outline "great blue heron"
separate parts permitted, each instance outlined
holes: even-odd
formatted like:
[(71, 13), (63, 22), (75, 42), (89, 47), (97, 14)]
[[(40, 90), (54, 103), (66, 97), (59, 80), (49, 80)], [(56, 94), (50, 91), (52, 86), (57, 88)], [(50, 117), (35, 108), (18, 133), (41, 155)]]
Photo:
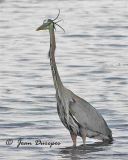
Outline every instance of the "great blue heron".
[(42, 30), (49, 30), (50, 38), (50, 48), (49, 53), (50, 63), (53, 79), (56, 92), (57, 105), (57, 109), (59, 117), (63, 124), (69, 131), (73, 142), (73, 146), (76, 146), (76, 142), (77, 136), (78, 136), (82, 137), (83, 143), (84, 145), (86, 142), (86, 137), (99, 139), (103, 141), (111, 142), (113, 140), (112, 135), (112, 133), (107, 124), (101, 115), (95, 108), (86, 101), (75, 94), (64, 86), (60, 78), (57, 68), (55, 58), (55, 51), (56, 47), (55, 34), (54, 29), (55, 31), (55, 26), (57, 25), (63, 29), (62, 27), (58, 25), (55, 21), (59, 17), (59, 13), (56, 18), (54, 20), (50, 19), (44, 20), (43, 24), (39, 27), (38, 26), (37, 31)]

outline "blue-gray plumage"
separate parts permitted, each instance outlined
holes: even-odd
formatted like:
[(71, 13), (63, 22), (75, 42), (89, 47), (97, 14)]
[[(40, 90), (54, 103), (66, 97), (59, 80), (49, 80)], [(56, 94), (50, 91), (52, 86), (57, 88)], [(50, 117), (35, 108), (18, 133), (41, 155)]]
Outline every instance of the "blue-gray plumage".
[(76, 140), (77, 136), (78, 136), (82, 137), (83, 141), (84, 145), (86, 141), (86, 137), (95, 138), (105, 141), (111, 142), (112, 140), (112, 133), (107, 124), (101, 115), (95, 108), (86, 101), (83, 99), (79, 97), (65, 87), (64, 86), (60, 78), (57, 68), (55, 58), (55, 53), (56, 45), (54, 29), (55, 29), (55, 24), (63, 29), (62, 27), (58, 25), (55, 21), (58, 18), (59, 14), (58, 15), (54, 20), (49, 19), (44, 21), (42, 25), (36, 29), (39, 30), (49, 30), (50, 38), (50, 48), (49, 52), (50, 64), (53, 78), (54, 84), (56, 90), (57, 108), (58, 114), (62, 123), (69, 131), (73, 142), (73, 146), (76, 146)]

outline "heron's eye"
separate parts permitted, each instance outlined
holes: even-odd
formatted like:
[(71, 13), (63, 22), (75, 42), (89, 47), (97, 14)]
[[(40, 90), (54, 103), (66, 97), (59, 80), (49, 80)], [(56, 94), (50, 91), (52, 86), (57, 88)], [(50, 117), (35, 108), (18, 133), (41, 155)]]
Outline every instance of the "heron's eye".
[(47, 18), (46, 21), (45, 19), (43, 23), (48, 23), (48, 22)]

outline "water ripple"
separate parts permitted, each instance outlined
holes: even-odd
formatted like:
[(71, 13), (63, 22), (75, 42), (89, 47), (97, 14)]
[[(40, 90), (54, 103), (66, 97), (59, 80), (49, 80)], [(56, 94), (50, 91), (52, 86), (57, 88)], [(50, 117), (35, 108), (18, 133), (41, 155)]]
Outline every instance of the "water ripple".
[[(55, 0), (32, 0), (34, 1), (26, 0), (19, 1), (13, 0), (0, 0), (0, 64), (0, 154), (0, 159), (6, 159), (13, 160), (18, 158), (20, 160), (27, 159), (67, 160), (88, 159), (108, 160), (119, 159), (124, 160), (128, 159), (127, 149), (128, 147), (128, 97), (128, 48), (128, 27), (127, 0), (118, 1), (112, 0), (92, 0), (79, 0), (73, 1), (61, 0), (63, 1)], [(87, 138), (87, 143), (86, 148), (80, 144), (83, 142), (78, 137), (78, 144), (76, 148), (72, 148), (72, 143), (69, 133), (62, 124), (57, 114), (55, 92), (48, 58), (49, 44), (49, 36), (48, 32), (36, 32), (35, 29), (47, 18), (55, 18), (58, 12), (57, 7), (61, 9), (60, 19), (65, 19), (59, 24), (66, 30), (66, 34), (57, 28), (56, 35), (57, 40), (56, 58), (58, 69), (64, 85), (91, 103), (103, 116), (112, 130), (114, 139), (113, 144), (105, 144), (93, 139)], [(61, 142), (61, 146), (52, 146), (51, 148), (47, 146), (35, 146), (16, 148), (16, 142), (17, 138), (22, 138), (27, 141), (38, 139)], [(7, 138), (12, 138), (16, 141), (12, 146), (5, 145)]]

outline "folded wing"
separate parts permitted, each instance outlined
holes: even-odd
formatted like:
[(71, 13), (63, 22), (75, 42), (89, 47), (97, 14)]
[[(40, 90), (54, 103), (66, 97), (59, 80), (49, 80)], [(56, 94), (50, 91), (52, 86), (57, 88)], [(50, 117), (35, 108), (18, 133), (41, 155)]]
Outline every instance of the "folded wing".
[(93, 132), (96, 132), (100, 134), (104, 134), (103, 135), (108, 137), (112, 137), (112, 135), (111, 131), (108, 126), (107, 124), (101, 115), (95, 108), (86, 101), (83, 99), (77, 96), (73, 93), (72, 102), (70, 104), (69, 108), (71, 113), (82, 127), (87, 128), (85, 129), (89, 130)]

